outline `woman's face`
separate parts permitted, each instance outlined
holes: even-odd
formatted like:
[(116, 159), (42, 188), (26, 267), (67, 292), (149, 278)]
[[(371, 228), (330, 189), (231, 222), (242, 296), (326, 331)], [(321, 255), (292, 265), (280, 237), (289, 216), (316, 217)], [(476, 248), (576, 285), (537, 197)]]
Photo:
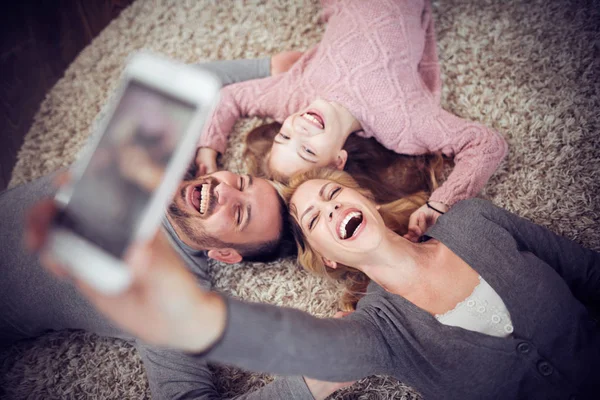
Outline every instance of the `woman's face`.
[(274, 139), (269, 158), (269, 168), (284, 176), (289, 177), (297, 173), (320, 167), (331, 166), (342, 170), (346, 160), (346, 152), (342, 149), (348, 135), (355, 130), (360, 129), (360, 124), (347, 110), (338, 104), (320, 99), (316, 99), (306, 109), (291, 115), (285, 120), (279, 132)]
[(319, 254), (329, 260), (351, 266), (356, 266), (369, 259), (369, 255), (378, 247), (385, 235), (386, 227), (374, 203), (366, 198), (356, 191), (327, 180), (311, 180), (300, 185), (292, 197), (290, 204), (290, 211), (301, 227), (304, 237)]

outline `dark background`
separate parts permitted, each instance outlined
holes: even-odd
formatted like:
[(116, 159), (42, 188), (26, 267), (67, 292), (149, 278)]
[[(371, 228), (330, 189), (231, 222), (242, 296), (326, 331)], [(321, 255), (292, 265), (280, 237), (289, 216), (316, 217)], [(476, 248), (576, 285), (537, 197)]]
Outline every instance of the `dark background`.
[(0, 16), (0, 191), (6, 188), (16, 161), (16, 156), (31, 125), (35, 114), (46, 94), (61, 77), (66, 69), (84, 47), (88, 45), (123, 9), (134, 1), (132, 0), (23, 0), (19, 2), (4, 3)]

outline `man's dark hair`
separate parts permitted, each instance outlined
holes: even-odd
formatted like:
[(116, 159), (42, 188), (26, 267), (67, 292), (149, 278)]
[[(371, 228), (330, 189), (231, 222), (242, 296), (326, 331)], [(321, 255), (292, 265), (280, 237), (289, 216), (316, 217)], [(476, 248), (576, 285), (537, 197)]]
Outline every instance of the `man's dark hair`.
[(297, 256), (297, 248), (292, 231), (292, 227), (288, 210), (281, 196), (277, 193), (278, 202), (282, 224), (278, 237), (274, 240), (258, 244), (240, 245), (229, 245), (238, 251), (243, 256), (243, 261), (256, 262), (271, 262), (280, 258)]

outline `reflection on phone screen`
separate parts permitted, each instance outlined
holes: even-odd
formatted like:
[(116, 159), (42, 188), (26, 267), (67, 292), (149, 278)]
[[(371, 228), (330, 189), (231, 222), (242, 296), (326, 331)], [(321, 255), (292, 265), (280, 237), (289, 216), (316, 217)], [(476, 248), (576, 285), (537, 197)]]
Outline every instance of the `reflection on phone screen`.
[(66, 227), (118, 258), (122, 257), (151, 198), (153, 192), (162, 181), (166, 167), (196, 110), (195, 106), (132, 80), (127, 85), (108, 125), (80, 179), (75, 185), (72, 195), (66, 207), (57, 219), (56, 223)]

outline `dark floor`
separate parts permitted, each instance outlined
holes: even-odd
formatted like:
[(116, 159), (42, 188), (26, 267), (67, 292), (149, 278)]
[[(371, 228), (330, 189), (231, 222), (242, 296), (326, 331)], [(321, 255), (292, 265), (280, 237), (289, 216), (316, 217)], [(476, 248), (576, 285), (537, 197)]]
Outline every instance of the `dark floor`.
[(82, 49), (96, 36), (126, 7), (134, 0), (23, 0), (19, 2), (7, 2), (2, 5), (0, 11), (0, 191), (7, 187), (16, 160), (16, 156), (31, 125), (35, 114), (46, 94), (60, 78), (68, 66)]

